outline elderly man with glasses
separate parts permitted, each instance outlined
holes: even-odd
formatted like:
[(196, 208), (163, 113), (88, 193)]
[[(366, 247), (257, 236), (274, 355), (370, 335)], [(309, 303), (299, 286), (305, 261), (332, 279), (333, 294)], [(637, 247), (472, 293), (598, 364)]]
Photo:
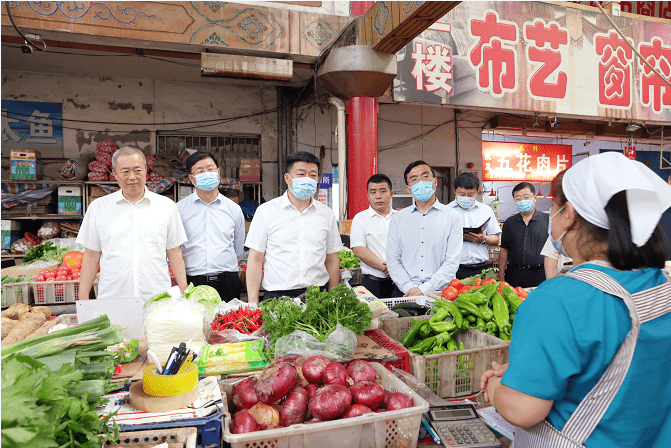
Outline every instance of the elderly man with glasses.
[(437, 180), (434, 176), (431, 167), (425, 162), (420, 160), (412, 163), (405, 169), (404, 176), (407, 191), (412, 194), (414, 201), (412, 205), (394, 214), (390, 223), (387, 240), (387, 263), (388, 271), (395, 285), (392, 297), (427, 295), (431, 291), (440, 290), (454, 278), (458, 268), (463, 244), (463, 219), (460, 214), (439, 202), (435, 195)]

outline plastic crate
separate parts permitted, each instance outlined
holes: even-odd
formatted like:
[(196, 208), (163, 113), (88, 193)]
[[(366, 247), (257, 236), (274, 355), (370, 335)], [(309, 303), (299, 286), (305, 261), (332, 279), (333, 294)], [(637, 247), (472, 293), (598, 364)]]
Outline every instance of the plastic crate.
[(162, 443), (179, 444), (184, 448), (196, 448), (197, 435), (197, 429), (194, 427), (185, 427), (183, 428), (174, 428), (157, 430), (122, 432), (117, 439), (113, 441), (108, 439), (107, 437), (103, 437), (103, 448), (108, 447), (123, 447), (154, 446)]
[[(409, 352), (399, 343), (390, 339), (382, 330), (374, 330), (372, 331), (365, 332), (365, 335), (371, 339), (380, 346), (390, 350), (399, 358), (395, 361), (385, 363), (385, 367), (390, 371), (392, 366), (409, 373), (411, 373), (409, 358)], [(370, 360), (374, 362), (378, 360)]]
[(391, 309), (394, 306), (401, 303), (416, 303), (423, 306), (432, 307), (435, 302), (435, 298), (430, 296), (419, 296), (417, 297), (407, 297), (391, 298), (387, 298), (379, 299), (383, 302)]
[(420, 316), (402, 317), (391, 319), (382, 319), (380, 322), (380, 329), (390, 338), (395, 341), (400, 341), (401, 337), (412, 327), (417, 320), (428, 319), (434, 315), (427, 315), (425, 316)]
[(454, 351), (422, 356), (409, 353), (412, 373), (416, 378), (425, 383), (431, 390), (442, 398), (450, 398), (473, 394), (480, 391), (480, 380), (482, 373), (491, 368), (492, 360), (504, 365), (508, 360), (508, 343), (496, 337), (476, 329), (468, 329), (456, 332), (453, 337), (457, 343), (464, 342), (465, 350)]
[(34, 294), (34, 301), (36, 305), (52, 304), (73, 303), (77, 300), (79, 289), (79, 280), (70, 280), (68, 281), (57, 281), (31, 282)]
[(58, 316), (54, 319), (56, 323), (56, 325), (61, 324), (70, 325), (74, 325), (78, 324), (78, 319), (76, 314), (63, 314)]
[(8, 283), (2, 285), (2, 290), (1, 305), (3, 308), (18, 303), (28, 304), (32, 303), (33, 297), (32, 291), (30, 287), (31, 282), (22, 282), (20, 283)]
[(392, 392), (402, 392), (414, 399), (414, 407), (400, 410), (365, 414), (355, 418), (343, 419), (311, 424), (298, 424), (288, 427), (242, 434), (232, 434), (230, 430), (233, 419), (226, 409), (224, 421), (224, 440), (230, 444), (232, 448), (314, 448), (401, 447), (413, 448), (417, 446), (422, 413), (427, 412), (430, 405), (408, 386), (378, 363), (371, 363), (381, 377), (383, 387)]
[(210, 416), (191, 419), (177, 420), (169, 422), (155, 423), (143, 425), (129, 425), (119, 426), (120, 431), (129, 432), (134, 432), (146, 430), (172, 429), (174, 428), (195, 427), (197, 431), (196, 448), (220, 448), (222, 435), (222, 421), (223, 415), (220, 411)]

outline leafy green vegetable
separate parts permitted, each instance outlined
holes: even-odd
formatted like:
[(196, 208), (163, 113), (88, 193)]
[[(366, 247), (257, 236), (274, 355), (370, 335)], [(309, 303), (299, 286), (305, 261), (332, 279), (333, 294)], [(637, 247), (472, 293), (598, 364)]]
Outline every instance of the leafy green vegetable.
[(200, 285), (195, 288), (191, 282), (184, 292), (183, 296), (187, 299), (196, 301), (204, 305), (210, 313), (213, 313), (217, 305), (221, 304), (221, 297), (215, 288), (207, 285)]
[(346, 250), (342, 250), (338, 252), (340, 262), (339, 266), (342, 270), (342, 268), (360, 268), (360, 259), (354, 255), (355, 254), (351, 251)]
[(32, 277), (30, 276), (21, 276), (17, 278), (14, 278), (8, 275), (3, 275), (1, 280), (1, 284), (6, 284), (17, 283), (28, 282), (32, 281)]
[(304, 311), (288, 297), (275, 298), (261, 302), (260, 307), (262, 311), (264, 323), (269, 333), (272, 343), (264, 352), (268, 360), (274, 358), (274, 345), (276, 340), (297, 330), (303, 330), (323, 342), (335, 329), (338, 323), (360, 335), (372, 322), (372, 312), (368, 305), (357, 299), (356, 293), (344, 285), (340, 284), (327, 292), (314, 285), (307, 288), (306, 295), (306, 303)]
[[(15, 352), (3, 359), (1, 366), (1, 389), (2, 397), (1, 422), (2, 448), (27, 447), (55, 448), (62, 447), (100, 448), (103, 443), (99, 433), (110, 434), (108, 423), (115, 413), (102, 417), (94, 410), (102, 402), (101, 397), (88, 385), (82, 386), (82, 372), (76, 371), (72, 366), (64, 365), (55, 373), (42, 363), (30, 357)], [(89, 393), (78, 397), (74, 392), (81, 387), (87, 387)], [(120, 432), (115, 422), (113, 428), (115, 440)]]
[(62, 248), (53, 244), (50, 240), (27, 250), (22, 262), (24, 264), (31, 261), (48, 261), (54, 259), (58, 259), (62, 261), (63, 256), (70, 251), (69, 247)]
[[(170, 299), (170, 295), (166, 292), (164, 292), (158, 294), (150, 299), (144, 304), (143, 308), (145, 308), (150, 304), (156, 302), (164, 301)], [(188, 285), (192, 287), (192, 284)]]

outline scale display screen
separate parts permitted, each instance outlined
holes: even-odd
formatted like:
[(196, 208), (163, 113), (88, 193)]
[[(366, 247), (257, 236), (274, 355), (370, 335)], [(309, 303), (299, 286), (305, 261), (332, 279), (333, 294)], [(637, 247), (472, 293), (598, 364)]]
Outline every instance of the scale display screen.
[(449, 419), (463, 417), (473, 417), (472, 411), (468, 410), (446, 410), (444, 411), (439, 411), (433, 413), (435, 419)]

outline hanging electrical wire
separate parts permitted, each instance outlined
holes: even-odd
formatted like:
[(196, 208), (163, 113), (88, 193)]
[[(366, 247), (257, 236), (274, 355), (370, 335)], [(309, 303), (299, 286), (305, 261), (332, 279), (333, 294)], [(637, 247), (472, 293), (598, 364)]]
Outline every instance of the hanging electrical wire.
[(42, 43), (43, 47), (41, 48), (36, 45), (26, 36), (16, 24), (15, 22), (9, 6), (9, 1), (3, 1), (5, 7), (7, 12), (7, 15), (13, 27), (24, 40), (27, 45), (38, 51), (42, 52), (46, 51), (46, 44), (40, 39), (41, 44)]

